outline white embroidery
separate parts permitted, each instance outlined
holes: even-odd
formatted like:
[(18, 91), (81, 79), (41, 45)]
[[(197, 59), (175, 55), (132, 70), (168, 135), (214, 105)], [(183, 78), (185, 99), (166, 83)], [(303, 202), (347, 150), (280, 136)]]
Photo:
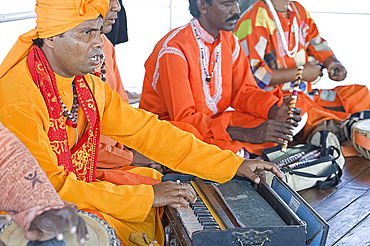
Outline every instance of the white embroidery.
[[(222, 96), (222, 76), (221, 72), (222, 64), (222, 54), (221, 49), (222, 51), (221, 42), (220, 42), (215, 49), (214, 55), (216, 56), (217, 53), (219, 53), (218, 63), (215, 72), (214, 76), (215, 84), (215, 92), (212, 98), (209, 85), (210, 84), (206, 81), (206, 77), (205, 73), (201, 72), (203, 88), (203, 90), (207, 107), (212, 111), (214, 115), (218, 112), (217, 104), (221, 100)], [(213, 39), (214, 38), (210, 35), (200, 26), (198, 21), (194, 18), (194, 24), (199, 32), (200, 41), (199, 44), (202, 45), (204, 56), (204, 66), (201, 60), (200, 58), (199, 62), (201, 67), (201, 71), (205, 71), (203, 66), (209, 67), (210, 55), (208, 47), (203, 43)], [(201, 57), (201, 47), (197, 47), (199, 48), (199, 57)], [(193, 32), (194, 38), (197, 38), (193, 28)], [(191, 24), (192, 26), (192, 21)]]
[(232, 55), (232, 62), (233, 64), (238, 57), (240, 52), (239, 38), (238, 40), (238, 37), (236, 35), (232, 35), (234, 36), (235, 44), (235, 49)]
[(156, 86), (159, 78), (159, 61), (162, 56), (166, 54), (174, 54), (179, 56), (185, 60), (187, 63), (187, 59), (186, 59), (184, 54), (179, 49), (172, 47), (168, 47), (167, 45), (169, 41), (173, 38), (183, 29), (189, 25), (189, 24), (183, 26), (178, 28), (169, 35), (163, 44), (162, 48), (159, 52), (157, 59), (155, 70), (153, 77), (152, 87), (156, 90)]

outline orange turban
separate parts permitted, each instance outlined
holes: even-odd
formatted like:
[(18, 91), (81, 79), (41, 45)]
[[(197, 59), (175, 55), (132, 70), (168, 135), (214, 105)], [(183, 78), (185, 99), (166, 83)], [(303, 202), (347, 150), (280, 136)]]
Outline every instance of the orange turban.
[(46, 38), (58, 35), (72, 29), (87, 20), (96, 19), (100, 14), (104, 17), (108, 10), (109, 4), (109, 0), (37, 0), (35, 11), (37, 15), (37, 28), (30, 31), (20, 36), (0, 66), (0, 78), (2, 78), (10, 69), (21, 61), (28, 53), (33, 44), (32, 40), (39, 38)]

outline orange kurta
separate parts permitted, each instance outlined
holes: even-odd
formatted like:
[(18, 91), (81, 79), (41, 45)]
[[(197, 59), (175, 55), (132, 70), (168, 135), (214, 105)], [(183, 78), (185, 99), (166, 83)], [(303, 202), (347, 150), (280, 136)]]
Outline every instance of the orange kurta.
[[(295, 40), (295, 36), (292, 32), (295, 18), (297, 20), (298, 30), (297, 34), (299, 39), (297, 54), (293, 57), (289, 57), (283, 47), (281, 39), (278, 33), (276, 25), (271, 13), (264, 1), (257, 1), (250, 8), (239, 20), (235, 28), (235, 33), (240, 40), (243, 49), (249, 58), (250, 65), (257, 83), (261, 88), (272, 89), (268, 86), (272, 77), (273, 69), (284, 69), (297, 67), (306, 64), (311, 56), (323, 64), (327, 58), (334, 55), (327, 43), (320, 35), (317, 27), (314, 21), (304, 7), (294, 0), (290, 2), (287, 15), (277, 12), (280, 22), (288, 44), (289, 50), (293, 49)], [(370, 91), (364, 86), (357, 85), (343, 86), (339, 86), (331, 90), (311, 90), (311, 83), (303, 82), (300, 86), (301, 91), (298, 95), (296, 107), (301, 108), (303, 113), (308, 112), (308, 120), (304, 128), (303, 135), (304, 139), (314, 127), (323, 120), (330, 120), (341, 121), (353, 113), (370, 108)], [(278, 86), (283, 89), (285, 95), (289, 95), (295, 81)]]
[[(113, 140), (105, 136), (101, 135), (100, 141), (98, 158), (97, 163), (98, 168), (117, 168), (125, 166), (129, 166), (133, 160), (133, 155), (131, 151), (127, 149), (124, 145), (120, 144)], [(106, 72), (105, 74), (106, 82), (112, 89), (114, 91), (118, 92), (124, 102), (128, 103), (129, 101), (128, 97), (124, 89), (116, 62), (114, 46), (106, 36), (102, 33), (102, 37), (104, 41), (104, 45), (103, 50), (105, 57), (105, 68)], [(98, 171), (102, 172), (103, 170)]]
[[(87, 183), (76, 179), (75, 173), (66, 174), (62, 167), (57, 165), (57, 158), (50, 145), (47, 133), (50, 126), (48, 111), (39, 90), (31, 78), (25, 58), (0, 79), (0, 121), (23, 142), (37, 160), (62, 199), (77, 204), (79, 209), (88, 209), (100, 212), (107, 221), (116, 229), (117, 233), (124, 243), (130, 245), (128, 238), (131, 231), (145, 232), (151, 238), (155, 238), (163, 244), (163, 229), (161, 225), (157, 209), (152, 209), (154, 195), (152, 186), (144, 184), (140, 185), (130, 185), (131, 180), (123, 180), (129, 185), (117, 185), (107, 181), (96, 180), (96, 182)], [(170, 168), (178, 171), (221, 182), (229, 181), (235, 174), (243, 159), (236, 156), (230, 151), (221, 151), (217, 147), (208, 145), (195, 139), (192, 135), (179, 130), (167, 122), (158, 120), (156, 116), (142, 110), (133, 108), (121, 100), (119, 94), (111, 90), (109, 86), (93, 75), (84, 75), (96, 99), (101, 121), (101, 133), (129, 147)], [(73, 101), (71, 82), (74, 78), (66, 78), (56, 75), (56, 81), (61, 98), (69, 109)], [(153, 169), (143, 168), (133, 168), (131, 172), (160, 179), (161, 175)], [(80, 138), (86, 124), (86, 119), (83, 113), (78, 114), (77, 128)], [(76, 130), (68, 125), (67, 130), (69, 146), (73, 146), (76, 139)]]
[[(280, 91), (266, 92), (260, 89), (253, 79), (253, 75), (248, 66), (248, 59), (241, 50), (237, 38), (230, 32), (221, 31), (216, 40), (202, 28), (197, 20), (193, 19), (190, 23), (172, 31), (159, 41), (145, 64), (146, 72), (144, 80), (143, 89), (139, 107), (159, 115), (160, 119), (190, 123), (198, 130), (205, 142), (217, 145), (221, 148), (236, 152), (243, 148), (252, 153), (260, 154), (263, 148), (275, 146), (271, 143), (257, 145), (235, 141), (231, 139), (226, 130), (228, 126), (255, 127), (265, 121), (268, 117), (268, 112), (272, 105), (281, 102)], [(204, 45), (205, 63), (210, 75), (215, 67), (217, 53), (219, 56), (212, 81), (207, 84), (200, 52), (192, 25), (193, 21), (199, 33), (201, 45)], [(236, 111), (227, 111), (230, 106)]]

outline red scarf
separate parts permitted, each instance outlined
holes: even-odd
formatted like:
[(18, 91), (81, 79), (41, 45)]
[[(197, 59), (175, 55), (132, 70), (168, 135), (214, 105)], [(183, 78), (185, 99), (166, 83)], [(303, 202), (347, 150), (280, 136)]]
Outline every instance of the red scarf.
[(95, 181), (96, 165), (100, 134), (100, 120), (96, 102), (94, 97), (84, 77), (80, 76), (75, 76), (75, 82), (78, 100), (88, 122), (88, 129), (72, 150), (70, 150), (66, 128), (65, 120), (63, 115), (57, 87), (55, 75), (50, 66), (42, 50), (37, 46), (33, 46), (28, 56), (28, 66), (34, 82), (39, 89), (43, 97), (48, 110), (50, 121), (50, 125), (48, 135), (51, 147), (57, 157), (58, 165), (63, 167), (67, 174), (71, 172), (75, 173), (78, 179), (83, 181), (90, 182)]

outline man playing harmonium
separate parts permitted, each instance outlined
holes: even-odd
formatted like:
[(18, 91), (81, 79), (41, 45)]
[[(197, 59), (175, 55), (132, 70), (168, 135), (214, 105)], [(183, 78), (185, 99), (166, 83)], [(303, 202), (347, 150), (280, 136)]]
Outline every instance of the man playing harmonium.
[[(166, 205), (186, 207), (196, 199), (194, 191), (188, 184), (178, 184), (171, 181), (160, 183), (161, 174), (153, 169), (142, 167), (135, 167), (128, 169), (109, 170), (96, 175), (96, 158), (100, 134), (103, 134), (125, 145), (174, 170), (194, 175), (221, 183), (228, 181), (236, 175), (247, 177), (258, 184), (260, 179), (256, 173), (267, 170), (282, 178), (282, 174), (273, 164), (257, 160), (246, 160), (229, 151), (222, 151), (217, 147), (198, 140), (191, 134), (174, 127), (168, 122), (158, 120), (156, 116), (141, 109), (135, 109), (123, 102), (118, 93), (112, 91), (110, 87), (98, 78), (89, 74), (99, 62), (103, 44), (101, 33), (103, 18), (109, 6), (109, 0), (38, 0), (36, 5), (37, 27), (20, 37), (0, 67), (0, 121), (23, 142), (38, 162), (62, 199), (77, 204), (78, 208), (94, 212), (101, 216), (113, 227), (124, 244), (130, 245), (129, 234), (133, 231), (143, 233), (163, 245), (164, 236), (159, 207)], [(280, 114), (284, 111), (277, 108), (274, 113)]]

